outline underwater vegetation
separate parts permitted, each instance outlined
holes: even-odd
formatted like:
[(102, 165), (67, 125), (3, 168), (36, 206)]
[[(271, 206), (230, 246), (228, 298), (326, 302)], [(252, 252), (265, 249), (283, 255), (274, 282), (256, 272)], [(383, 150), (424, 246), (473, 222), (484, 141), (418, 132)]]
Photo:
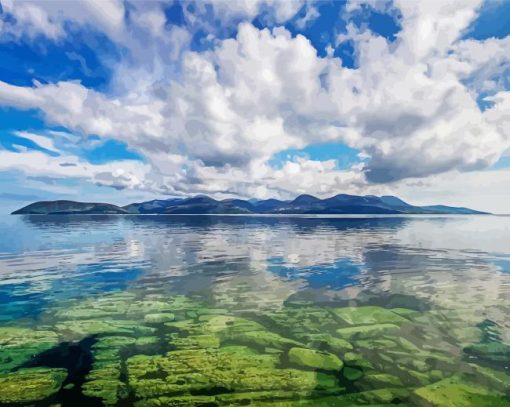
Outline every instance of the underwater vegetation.
[(469, 310), (420, 310), (369, 305), (351, 307), (315, 304), (307, 301), (288, 301), (278, 309), (264, 312), (242, 311), (208, 306), (199, 297), (169, 296), (159, 293), (141, 295), (135, 292), (121, 292), (83, 300), (59, 303), (58, 307), (50, 308), (33, 324), (17, 321), (17, 325), (0, 325), (0, 405), (11, 406), (73, 405), (96, 406), (354, 406), (381, 406), (385, 405), (453, 407), (457, 406), (498, 407), (510, 406), (510, 345), (505, 342), (509, 330)]

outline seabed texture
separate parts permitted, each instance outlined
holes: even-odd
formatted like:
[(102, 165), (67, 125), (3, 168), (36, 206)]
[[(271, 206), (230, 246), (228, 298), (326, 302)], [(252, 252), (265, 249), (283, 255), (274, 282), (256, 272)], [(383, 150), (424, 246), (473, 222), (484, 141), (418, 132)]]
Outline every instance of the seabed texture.
[(505, 341), (508, 331), (469, 309), (451, 310), (417, 310), (386, 305), (374, 306), (339, 307), (303, 301), (288, 301), (275, 311), (235, 311), (235, 307), (213, 308), (199, 297), (169, 296), (155, 291), (151, 293), (126, 292), (109, 294), (80, 301), (60, 302), (58, 308), (48, 308), (35, 325), (18, 320), (17, 325), (0, 327), (0, 405), (5, 406), (236, 406), (426, 406), (454, 407), (458, 406), (495, 407), (510, 406), (510, 377), (506, 367), (510, 358), (510, 346)]

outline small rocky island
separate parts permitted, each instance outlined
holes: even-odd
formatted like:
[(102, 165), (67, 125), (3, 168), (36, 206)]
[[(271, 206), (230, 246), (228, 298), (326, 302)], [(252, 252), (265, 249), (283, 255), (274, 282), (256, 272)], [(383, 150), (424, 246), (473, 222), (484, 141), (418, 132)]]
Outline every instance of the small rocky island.
[(217, 200), (207, 196), (198, 196), (186, 198), (172, 198), (164, 200), (155, 200), (138, 203), (133, 203), (122, 207), (106, 203), (90, 203), (61, 200), (36, 202), (15, 211), (11, 214), (61, 215), (76, 214), (485, 214), (487, 213), (463, 207), (452, 207), (443, 205), (421, 206), (412, 205), (394, 196), (377, 196), (371, 195), (363, 196), (340, 194), (329, 198), (322, 199), (309, 195), (301, 195), (293, 200), (280, 200), (276, 199), (256, 200), (231, 199)]

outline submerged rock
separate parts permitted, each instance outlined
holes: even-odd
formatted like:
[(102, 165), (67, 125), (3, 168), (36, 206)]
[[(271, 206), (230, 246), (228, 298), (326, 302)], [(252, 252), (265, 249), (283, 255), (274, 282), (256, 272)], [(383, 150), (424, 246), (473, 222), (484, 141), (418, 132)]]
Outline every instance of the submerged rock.
[(127, 397), (128, 391), (127, 387), (123, 382), (119, 380), (120, 374), (120, 364), (115, 362), (108, 364), (104, 364), (99, 368), (95, 368), (86, 376), (86, 381), (82, 386), (82, 393), (87, 396), (101, 399), (105, 406), (112, 406), (116, 405), (119, 399)]
[(54, 347), (58, 342), (58, 337), (56, 333), (48, 330), (34, 330), (26, 328), (8, 327), (2, 327), (0, 330), (0, 373), (4, 372), (8, 372), (31, 361), (33, 357), (40, 353), (48, 350)]
[(67, 375), (66, 369), (34, 368), (25, 368), (12, 373), (0, 374), (0, 404), (24, 404), (42, 400), (47, 398), (58, 392)]
[(374, 368), (371, 362), (364, 357), (364, 356), (359, 353), (355, 352), (347, 352), (343, 357), (345, 363), (351, 366), (363, 367), (364, 368), (372, 369)]
[(349, 342), (343, 339), (335, 337), (329, 334), (312, 334), (308, 335), (303, 335), (302, 338), (311, 347), (316, 348), (322, 350), (327, 350), (333, 353), (342, 355), (349, 351), (353, 350), (353, 345)]
[(382, 407), (390, 405), (396, 407), (406, 407), (405, 401), (409, 396), (409, 391), (405, 389), (381, 389), (375, 390), (326, 397), (320, 397), (313, 399), (308, 399), (298, 400), (291, 402), (277, 402), (256, 404), (258, 407), (262, 406), (283, 407), (330, 407), (334, 406), (345, 407), (355, 407), (359, 406), (370, 407)]
[(449, 407), (453, 406), (466, 407), (472, 406), (481, 407), (506, 407), (510, 406), (510, 399), (502, 393), (485, 387), (473, 382), (464, 380), (460, 375), (459, 375), (422, 387), (414, 391), (414, 395), (418, 402), (437, 407)]
[(499, 391), (508, 393), (510, 390), (510, 374), (500, 371), (480, 366), (474, 364), (470, 364), (472, 371), (465, 374), (471, 380), (475, 382), (490, 388), (493, 388)]
[(397, 313), (391, 311), (391, 310), (375, 306), (363, 306), (359, 307), (354, 307), (336, 308), (332, 310), (335, 316), (349, 325), (358, 325), (377, 324), (390, 323), (397, 324), (407, 322), (407, 319)]
[(58, 323), (55, 327), (58, 333), (65, 337), (76, 338), (82, 338), (87, 336), (91, 336), (99, 334), (119, 334), (124, 335), (128, 334), (149, 335), (155, 332), (155, 329), (150, 327), (144, 326), (135, 321), (123, 320), (113, 320), (109, 319), (103, 320), (90, 319), (86, 320), (66, 321)]
[(354, 342), (357, 348), (362, 348), (370, 350), (389, 350), (399, 348), (399, 345), (394, 341), (390, 339), (382, 338), (374, 338), (376, 339), (371, 338), (371, 339), (358, 340)]
[(404, 385), (400, 379), (400, 378), (391, 374), (385, 373), (378, 373), (374, 372), (364, 376), (362, 384), (363, 388), (369, 387), (370, 388), (400, 387), (404, 387)]
[(350, 381), (354, 381), (359, 379), (363, 377), (364, 374), (362, 369), (347, 366), (343, 369), (342, 373), (345, 378)]
[(258, 392), (279, 391), (284, 390), (302, 392), (311, 392), (318, 389), (332, 389), (337, 388), (336, 379), (331, 376), (308, 371), (278, 368), (279, 359), (277, 355), (254, 354), (252, 350), (244, 347), (231, 347), (225, 351), (221, 349), (181, 350), (169, 352), (166, 356), (145, 356), (139, 355), (129, 358), (127, 364), (129, 385), (134, 389), (136, 399), (151, 399), (163, 396), (176, 395), (185, 395), (191, 393), (213, 391), (219, 394), (234, 392), (255, 392), (252, 396), (256, 401)]
[(108, 406), (112, 406), (116, 404), (119, 398), (123, 397), (127, 392), (125, 384), (120, 381), (121, 369), (121, 365), (120, 354), (123, 348), (133, 345), (137, 339), (121, 336), (102, 337), (92, 348), (93, 360), (92, 370), (88, 373), (82, 386), (82, 393), (87, 396), (101, 399), (104, 405)]
[(146, 314), (144, 317), (144, 321), (147, 323), (160, 323), (172, 321), (175, 319), (175, 315), (172, 313), (156, 313), (152, 314)]
[(249, 332), (243, 332), (231, 333), (228, 335), (228, 339), (233, 342), (243, 344), (250, 346), (259, 347), (263, 348), (268, 347), (278, 349), (285, 349), (294, 346), (302, 346), (299, 342), (283, 337), (275, 333), (267, 331), (251, 331)]
[(217, 336), (213, 335), (188, 335), (190, 336), (179, 337), (175, 337), (170, 341), (171, 345), (178, 349), (201, 349), (220, 348), (220, 340)]
[(330, 353), (322, 352), (310, 349), (294, 347), (288, 351), (288, 358), (289, 362), (302, 367), (316, 369), (335, 371), (341, 370), (343, 366), (343, 362), (336, 356)]
[(510, 361), (510, 346), (500, 342), (491, 342), (487, 343), (470, 345), (463, 350), (468, 354), (479, 358), (486, 361), (499, 363), (504, 362), (506, 363)]
[(122, 293), (116, 293), (90, 299), (64, 307), (58, 309), (55, 313), (56, 318), (63, 320), (92, 319), (97, 318), (120, 317), (125, 315), (128, 309), (136, 297), (134, 294), (124, 292)]
[(144, 321), (152, 323), (159, 323), (174, 320), (178, 314), (184, 314), (200, 307), (197, 303), (183, 296), (177, 296), (170, 298), (162, 298), (158, 296), (147, 296), (140, 300), (135, 294), (123, 292), (119, 293), (109, 294), (102, 297), (87, 300), (55, 310), (55, 317), (59, 320), (63, 321), (68, 320), (74, 321), (81, 320), (123, 320)]
[(284, 337), (276, 333), (269, 331), (262, 325), (254, 321), (232, 316), (220, 315), (209, 315), (205, 318), (191, 319), (175, 322), (166, 323), (165, 326), (176, 330), (187, 335), (187, 337), (174, 337), (171, 343), (178, 347), (182, 347), (193, 341), (202, 341), (204, 347), (208, 347), (207, 343), (212, 347), (218, 347), (220, 343), (232, 343), (249, 346), (260, 349), (269, 348), (280, 350), (287, 349), (294, 346), (303, 346), (300, 342)]
[[(509, 388), (508, 377), (504, 372), (468, 364), (464, 358), (473, 356), (487, 364), (500, 366), (508, 360), (507, 347), (491, 326), (489, 343), (474, 342), (458, 344), (457, 339), (471, 336), (457, 332), (462, 326), (461, 316), (455, 314), (457, 328), (449, 330), (448, 312), (427, 312), (371, 306), (334, 308), (314, 306), (309, 303), (293, 303), (263, 314), (251, 312), (230, 313), (222, 308), (209, 308), (196, 299), (179, 296), (169, 298), (154, 292), (146, 296), (124, 293), (88, 300), (51, 312), (48, 320), (55, 324), (39, 330), (20, 328), (0, 328), (0, 371), (14, 376), (28, 370), (36, 374), (35, 368), (14, 370), (45, 359), (35, 357), (56, 346), (60, 342), (90, 338), (92, 363), (83, 383), (79, 381), (71, 391), (100, 400), (104, 405), (171, 406), (253, 405), (292, 406), (344, 406), (397, 404), (410, 402), (408, 389), (419, 387), (413, 394), (413, 400), (425, 405), (442, 406), (443, 395), (450, 391), (458, 395), (459, 402), (464, 402), (463, 395), (470, 383), (478, 383), (474, 393), (465, 397), (477, 397), (490, 389), (501, 393), (491, 401), (499, 403), (506, 401), (503, 394)], [(459, 371), (465, 372), (455, 383), (450, 376)], [(349, 383), (349, 395), (340, 383)], [(48, 375), (60, 370), (44, 368)], [(38, 402), (49, 398), (42, 392)], [(55, 394), (59, 387), (55, 384), (51, 391)]]
[(203, 406), (205, 407), (216, 406), (215, 400), (216, 400), (215, 396), (199, 395), (182, 395), (178, 396), (163, 396), (155, 398), (149, 399), (143, 399), (139, 401), (135, 401), (134, 404), (135, 407), (161, 407), (165, 406), (180, 407), (192, 407), (190, 406), (197, 407)]
[(362, 325), (353, 327), (343, 328), (337, 329), (336, 332), (340, 337), (348, 339), (362, 339), (375, 337), (379, 335), (395, 334), (399, 330), (399, 326), (394, 324), (388, 323), (380, 323), (382, 324), (366, 325)]

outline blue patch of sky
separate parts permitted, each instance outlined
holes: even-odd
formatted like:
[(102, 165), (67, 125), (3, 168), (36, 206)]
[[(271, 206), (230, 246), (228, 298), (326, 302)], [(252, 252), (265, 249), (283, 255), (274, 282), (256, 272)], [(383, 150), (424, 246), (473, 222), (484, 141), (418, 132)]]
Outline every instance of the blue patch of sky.
[[(491, 100), (486, 100), (487, 97), (491, 95), (491, 94), (492, 93), (482, 92), (477, 96), (476, 100), (477, 104), (481, 111), (483, 111), (494, 106), (494, 102), (490, 101)], [(465, 84), (469, 86), (469, 82)]]
[(41, 151), (53, 156), (58, 156), (55, 152), (50, 151), (39, 146), (30, 140), (15, 134), (18, 131), (29, 131), (39, 132), (48, 129), (41, 117), (41, 113), (36, 110), (23, 110), (7, 107), (0, 107), (0, 148), (12, 151), (19, 151), (19, 147)]
[[(299, 21), (307, 14), (307, 5), (303, 6), (299, 12), (283, 26), (294, 36), (301, 34), (308, 38), (320, 57), (326, 57), (328, 48), (333, 46), (333, 56), (341, 58), (343, 67), (356, 68), (356, 62), (355, 49), (352, 41), (346, 41), (337, 45), (337, 35), (347, 32), (347, 23), (353, 23), (357, 28), (366, 27), (376, 34), (384, 37), (390, 41), (394, 41), (397, 37), (397, 33), (401, 30), (400, 21), (401, 17), (396, 9), (390, 8), (386, 14), (364, 5), (358, 10), (348, 15), (345, 12), (345, 1), (320, 1), (313, 4), (318, 12), (318, 16), (303, 26)], [(262, 14), (252, 22), (260, 29), (265, 27), (275, 25)]]
[(290, 149), (284, 150), (273, 155), (269, 161), (269, 164), (274, 168), (281, 168), (287, 161), (296, 159), (298, 157), (308, 158), (312, 160), (320, 161), (335, 160), (338, 169), (349, 169), (352, 165), (362, 161), (358, 155), (360, 151), (350, 147), (343, 143), (335, 142), (337, 143), (323, 143), (311, 144), (302, 149)]
[[(58, 131), (68, 131), (64, 128), (59, 126), (50, 126), (46, 125), (41, 116), (40, 112), (36, 110), (21, 110), (13, 108), (4, 107), (0, 107), (0, 148), (12, 151), (19, 151), (20, 146), (25, 148), (44, 152), (52, 156), (60, 155), (41, 147), (32, 141), (16, 134), (17, 131), (27, 131), (42, 135), (47, 134), (49, 130)], [(143, 161), (143, 157), (135, 151), (128, 148), (127, 144), (117, 140), (109, 139), (102, 141), (100, 137), (93, 135), (89, 135), (83, 144), (61, 145), (56, 146), (61, 147), (63, 151), (67, 151), (93, 164), (102, 164), (113, 161), (120, 160), (138, 160)], [(93, 148), (86, 148), (92, 141)]]
[(190, 45), (190, 50), (197, 52), (203, 52), (209, 50), (213, 48), (213, 43), (208, 36), (210, 34), (203, 30), (199, 30), (193, 34)]
[(34, 79), (44, 83), (51, 83), (66, 80), (78, 80), (87, 87), (102, 90), (108, 85), (112, 75), (111, 65), (120, 58), (118, 49), (105, 35), (93, 32), (87, 29), (76, 30), (69, 28), (65, 37), (57, 42), (39, 36), (34, 40), (4, 41), (0, 49), (0, 79), (11, 84), (22, 86), (31, 86)]
[(340, 58), (342, 62), (342, 66), (349, 68), (357, 68), (357, 64), (356, 59), (354, 41), (344, 41), (334, 49), (333, 57)]
[[(213, 39), (219, 39), (234, 38), (237, 34), (237, 28), (242, 19), (240, 18), (232, 22), (228, 25), (223, 25), (219, 19), (215, 15), (213, 6), (210, 4), (197, 4), (187, 1), (175, 1), (169, 6), (164, 8), (164, 12), (166, 17), (166, 27), (169, 28), (174, 25), (186, 28), (192, 35), (190, 46), (191, 51), (202, 52), (212, 49), (214, 45)], [(192, 19), (186, 17), (191, 15), (195, 17)]]
[(505, 169), (510, 168), (510, 156), (502, 156), (497, 162), (490, 167), (491, 170)]
[(9, 107), (0, 107), (0, 137), (4, 134), (6, 130), (17, 130), (21, 129), (28, 130), (35, 130), (42, 129), (46, 127), (41, 114), (39, 111), (34, 109), (30, 110), (22, 110)]
[(167, 25), (171, 25), (184, 26), (186, 23), (184, 14), (183, 10), (183, 6), (180, 2), (176, 1), (170, 6), (164, 9), (165, 16), (167, 21)]
[[(510, 90), (510, 86), (508, 83), (508, 79), (504, 82), (500, 82), (500, 85), (494, 89), (490, 91), (485, 91), (478, 94), (476, 98), (476, 102), (481, 111), (484, 111), (491, 108), (495, 105), (494, 101), (488, 99), (489, 97), (494, 95), (500, 91), (505, 90)], [(469, 81), (463, 81), (464, 84), (469, 87), (470, 85)]]
[[(318, 11), (318, 16), (304, 25), (299, 23), (306, 14), (310, 5), (304, 5), (292, 19), (282, 25), (294, 36), (301, 34), (308, 38), (317, 51), (319, 56), (325, 57), (329, 46), (334, 47), (334, 55), (341, 58), (344, 66), (352, 68), (356, 67), (355, 58), (355, 51), (352, 43), (347, 42), (336, 46), (336, 38), (341, 33), (345, 33), (348, 22), (353, 22), (357, 27), (365, 26), (377, 34), (383, 36), (393, 42), (400, 28), (398, 12), (393, 8), (389, 8), (387, 13), (382, 13), (370, 7), (364, 6), (350, 15), (348, 21), (344, 17), (346, 1), (327, 0), (329, 1), (319, 1), (312, 4)], [(209, 50), (214, 46), (214, 42), (210, 40), (209, 33), (219, 40), (236, 37), (238, 25), (243, 18), (234, 19), (227, 25), (222, 24), (215, 14), (212, 6), (203, 4), (199, 7), (192, 2), (176, 1), (164, 9), (167, 21), (167, 26), (176, 25), (186, 27), (192, 34), (191, 47), (193, 51), (201, 52)], [(275, 21), (271, 7), (262, 6), (259, 14), (250, 22), (259, 29), (270, 28), (281, 25)], [(191, 21), (185, 17), (193, 13), (197, 18), (198, 23)]]
[[(373, 33), (382, 37), (391, 42), (395, 41), (401, 29), (400, 21), (401, 15), (394, 9), (389, 9), (387, 13), (383, 13), (372, 8), (366, 5), (362, 5), (358, 10), (352, 13), (349, 18), (349, 22), (353, 24), (357, 27), (363, 29), (367, 28)], [(342, 65), (349, 68), (358, 68), (356, 57), (354, 44), (352, 40), (341, 42), (335, 49), (334, 56), (342, 59)]]
[[(466, 30), (462, 40), (472, 39), (481, 41), (492, 38), (504, 38), (510, 35), (510, 1), (504, 0), (493, 0), (484, 2), (480, 9), (477, 17)], [(476, 100), (479, 107), (482, 111), (492, 107), (495, 103), (485, 99), (489, 96), (493, 95), (497, 92), (510, 89), (510, 69), (501, 69), (501, 71), (496, 73), (494, 76), (488, 79), (496, 82), (497, 86), (491, 91), (480, 92), (477, 96)], [(471, 87), (472, 78), (462, 82), (467, 86)]]
[(118, 160), (136, 160), (143, 161), (143, 157), (135, 151), (129, 149), (126, 144), (117, 140), (109, 139), (91, 149), (85, 149), (80, 151), (80, 156), (92, 164), (102, 164)]
[(363, 13), (362, 14), (361, 22), (366, 22), (371, 31), (385, 38), (391, 42), (395, 41), (397, 39), (397, 35), (401, 30), (401, 26), (400, 21), (402, 17), (395, 8), (391, 10), (387, 13), (382, 13), (364, 6), (362, 8)]
[[(476, 101), (481, 111), (483, 111), (490, 108), (494, 106), (494, 102), (492, 100), (488, 100), (488, 97), (492, 96), (501, 91), (510, 90), (510, 69), (505, 69), (501, 71), (496, 73), (491, 77), (487, 79), (496, 82), (496, 86), (489, 91), (483, 91), (478, 93), (476, 97)], [(470, 78), (461, 82), (469, 88), (473, 88), (473, 82), (474, 78)]]
[[(316, 50), (319, 56), (323, 57), (327, 55), (327, 51), (328, 46), (334, 46), (338, 34), (346, 31), (346, 22), (341, 18), (346, 2), (344, 1), (321, 1), (314, 4), (318, 12), (318, 16), (303, 27), (299, 25), (299, 21), (305, 16), (307, 11), (305, 6), (298, 12), (294, 18), (289, 21), (284, 25), (286, 29), (290, 31), (293, 36), (301, 34), (308, 38)], [(265, 19), (261, 16), (254, 20), (254, 25), (262, 29), (267, 19)]]
[(1, 134), (0, 141), (0, 146), (8, 151), (19, 152), (21, 147), (25, 149), (32, 150), (40, 151), (54, 157), (60, 155), (59, 153), (46, 149), (40, 146), (31, 140), (14, 134), (9, 133)]
[(470, 39), (483, 40), (494, 37), (497, 38), (503, 38), (510, 35), (510, 1), (506, 0), (488, 0), (483, 3), (478, 16), (467, 29), (463, 39)]

